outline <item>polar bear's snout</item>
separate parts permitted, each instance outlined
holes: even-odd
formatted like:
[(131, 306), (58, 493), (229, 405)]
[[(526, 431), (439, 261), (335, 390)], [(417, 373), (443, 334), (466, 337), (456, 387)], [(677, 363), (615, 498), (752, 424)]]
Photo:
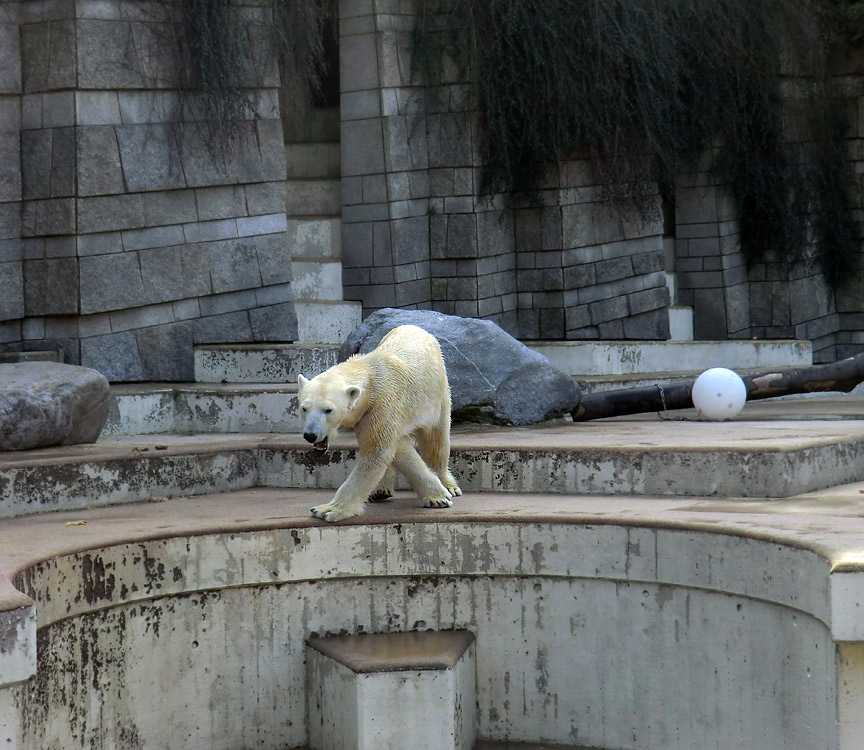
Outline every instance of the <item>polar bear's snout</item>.
[(313, 447), (318, 450), (326, 450), (328, 446), (329, 430), (329, 426), (323, 414), (312, 410), (308, 415), (304, 427), (303, 436), (306, 441), (313, 444)]

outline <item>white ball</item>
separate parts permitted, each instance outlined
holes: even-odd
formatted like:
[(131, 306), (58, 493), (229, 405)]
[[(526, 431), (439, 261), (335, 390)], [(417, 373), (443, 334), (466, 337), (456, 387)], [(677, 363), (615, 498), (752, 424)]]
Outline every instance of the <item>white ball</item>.
[(725, 368), (712, 368), (702, 373), (695, 381), (692, 391), (692, 402), (703, 418), (716, 421), (730, 419), (736, 416), (742, 409), (746, 400), (746, 387), (741, 377), (733, 371)]

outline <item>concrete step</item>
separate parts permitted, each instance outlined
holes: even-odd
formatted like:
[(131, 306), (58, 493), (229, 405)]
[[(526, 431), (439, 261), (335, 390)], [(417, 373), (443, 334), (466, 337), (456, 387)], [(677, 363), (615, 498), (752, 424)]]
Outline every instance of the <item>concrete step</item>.
[(341, 258), (341, 219), (337, 217), (329, 217), (317, 218), (311, 218), (289, 219), (287, 223), (288, 248), (292, 261), (303, 260), (307, 258), (326, 258), (336, 260)]
[(724, 340), (720, 341), (525, 341), (526, 345), (544, 355), (561, 370), (574, 376), (604, 376), (680, 372), (701, 372), (711, 367), (726, 367), (734, 370), (808, 366), (812, 364), (812, 347), (810, 341), (783, 340)]
[(341, 215), (341, 180), (337, 178), (319, 178), (317, 179), (290, 179), (285, 181), (285, 191), (286, 213), (288, 217), (305, 216), (317, 217)]
[(293, 275), (292, 288), (294, 294), (297, 298), (302, 299), (321, 301), (343, 301), (342, 268), (341, 260), (324, 257), (309, 257), (301, 259), (292, 259), (292, 271)]
[(426, 631), (311, 638), (307, 641), (307, 702), (310, 750), (330, 750), (334, 748), (410, 748), (414, 750), (473, 750), (476, 733), (476, 676), (474, 636), (466, 631)]
[(198, 345), (194, 352), (194, 370), (196, 383), (258, 383), (295, 384), (299, 373), (312, 377), (334, 365), (337, 360), (338, 344), (272, 344), (266, 345), (250, 344)]
[(362, 303), (347, 301), (331, 301), (300, 298), (294, 301), (298, 322), (299, 343), (316, 344), (341, 344), (347, 337), (362, 321)]
[[(654, 414), (577, 424), (562, 419), (532, 428), (511, 428), (456, 424), (451, 433), (451, 466), (464, 492), (501, 492), (566, 494), (778, 498), (864, 479), (864, 398), (845, 398), (749, 403), (735, 420), (721, 423), (697, 421), (695, 410), (682, 410), (660, 416)], [(79, 464), (90, 450), (110, 449), (100, 461), (135, 457), (134, 445), (176, 445), (195, 476), (206, 474), (206, 466), (214, 463), (213, 451), (245, 451), (254, 465), (246, 468), (261, 486), (334, 489), (344, 482), (356, 461), (356, 442), (350, 431), (336, 437), (327, 453), (314, 452), (299, 433), (295, 386), (201, 385), (113, 386), (110, 420), (97, 446), (76, 451), (70, 460)], [(0, 487), (7, 479), (11, 488), (32, 483), (25, 475), (7, 476), (0, 470)], [(84, 466), (82, 476), (115, 476), (103, 466)], [(0, 457), (0, 467), (27, 459), (28, 451)], [(55, 482), (57, 475), (49, 465), (44, 482)], [(90, 486), (83, 478), (75, 487), (87, 495)], [(162, 455), (150, 450), (149, 459)]]

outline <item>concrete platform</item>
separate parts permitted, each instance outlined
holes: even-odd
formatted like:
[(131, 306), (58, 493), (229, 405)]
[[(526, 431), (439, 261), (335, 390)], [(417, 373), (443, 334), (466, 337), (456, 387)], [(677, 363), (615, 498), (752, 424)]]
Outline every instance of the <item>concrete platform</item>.
[[(302, 647), (305, 637), (355, 632), (392, 632), (424, 628), (470, 630), (477, 637), (479, 736), (525, 742), (544, 738), (569, 747), (574, 726), (591, 748), (680, 748), (705, 746), (711, 736), (723, 738), (723, 747), (750, 749), (791, 737), (793, 746), (855, 749), (863, 728), (855, 708), (864, 694), (864, 673), (857, 667), (864, 627), (859, 611), (864, 584), (864, 484), (768, 503), (698, 499), (476, 494), (449, 511), (424, 509), (405, 493), (340, 526), (325, 526), (308, 515), (308, 507), (330, 496), (328, 491), (262, 488), (162, 502), (36, 515), (0, 522), (0, 616), (20, 615), (13, 629), (4, 620), (0, 689), (0, 739), (20, 737), (15, 718), (30, 727), (31, 742), (6, 745), (29, 750), (67, 724), (89, 741), (130, 723), (156, 746), (167, 725), (209, 748), (207, 717), (220, 717), (212, 731), (242, 747), (243, 727), (256, 726), (265, 747), (301, 747), (304, 697)], [(712, 724), (697, 722), (704, 701), (712, 705)], [(42, 634), (36, 683), (22, 682), (37, 670), (36, 627)], [(254, 706), (278, 701), (281, 711), (256, 714)], [(69, 672), (82, 653), (91, 660)], [(670, 742), (669, 732), (681, 732), (682, 742)], [(79, 747), (73, 733), (62, 747)], [(170, 673), (172, 684), (153, 689)], [(213, 705), (237, 707), (214, 713)]]
[(456, 426), (453, 435), (454, 470), (467, 493), (450, 509), (424, 509), (408, 491), (336, 526), (315, 520), (307, 509), (329, 499), (355, 460), (351, 435), (343, 436), (325, 456), (314, 452), (296, 434), (148, 435), (109, 438), (93, 444), (0, 455), (0, 654), (0, 744), (13, 750), (128, 745), (130, 730), (143, 746), (300, 748), (308, 744), (304, 643), (309, 637), (433, 630), (466, 630), (476, 637), (478, 736), (491, 747), (686, 749), (716, 745), (741, 750), (782, 747), (858, 750), (864, 731), (864, 456), (864, 399), (847, 397), (752, 403), (732, 423), (698, 423), (688, 411), (575, 424), (564, 420), (521, 429)]
[[(864, 400), (853, 398), (750, 403), (736, 420), (724, 423), (696, 422), (693, 410), (582, 423), (561, 420), (530, 428), (510, 428), (458, 425), (452, 430), (453, 466), (464, 491), (568, 494), (689, 496), (772, 498), (789, 496), (864, 479)], [(0, 517), (89, 506), (146, 501), (154, 497), (180, 496), (262, 486), (335, 489), (347, 476), (357, 456), (352, 434), (341, 435), (324, 455), (315, 451), (295, 432), (287, 434), (163, 434), (106, 438), (93, 445), (0, 454), (0, 487), (4, 488)], [(285, 418), (285, 429), (297, 429), (293, 419)]]

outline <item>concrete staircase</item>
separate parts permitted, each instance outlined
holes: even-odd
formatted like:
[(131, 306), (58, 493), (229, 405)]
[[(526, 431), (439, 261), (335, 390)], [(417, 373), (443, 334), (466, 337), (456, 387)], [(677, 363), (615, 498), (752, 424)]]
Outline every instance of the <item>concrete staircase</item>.
[[(297, 311), (299, 342), (303, 344), (338, 344), (360, 323), (362, 312), (360, 303), (343, 301), (342, 292), (341, 237), (341, 160), (339, 139), (339, 109), (333, 108), (315, 112), (321, 123), (316, 132), (301, 133), (286, 128), (286, 172), (285, 197), (291, 262), (294, 275), (295, 306)], [(325, 139), (320, 141), (291, 142), (299, 137)]]

